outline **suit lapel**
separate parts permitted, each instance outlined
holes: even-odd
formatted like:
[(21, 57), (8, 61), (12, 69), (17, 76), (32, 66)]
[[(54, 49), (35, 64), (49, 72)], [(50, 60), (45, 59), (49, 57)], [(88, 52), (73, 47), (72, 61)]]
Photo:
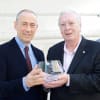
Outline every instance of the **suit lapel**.
[(39, 49), (35, 47), (32, 45), (31, 44), (32, 49), (37, 60), (38, 61), (44, 61), (44, 56), (43, 52)]
[[(10, 43), (10, 47), (12, 49), (11, 51), (12, 51), (12, 56), (14, 56), (14, 60), (16, 58), (19, 58), (15, 60), (18, 60), (20, 62), (20, 64), (22, 64), (24, 66), (22, 67), (23, 69), (27, 70), (27, 64), (26, 64), (26, 60), (19, 47), (18, 44), (16, 43), (15, 38), (12, 39), (9, 43)], [(23, 68), (24, 67), (24, 68)]]
[[(63, 61), (64, 51), (63, 47), (64, 49), (64, 43), (66, 42), (62, 42), (59, 47), (57, 55), (59, 60), (60, 60), (62, 65), (63, 65)], [(56, 50), (56, 52), (57, 52), (57, 51)]]
[(83, 37), (82, 40), (79, 46), (73, 59), (71, 64), (70, 65), (68, 72), (69, 73), (70, 73), (74, 72), (77, 67), (80, 62), (81, 64), (81, 61), (86, 52), (85, 48), (86, 44), (86, 41)]

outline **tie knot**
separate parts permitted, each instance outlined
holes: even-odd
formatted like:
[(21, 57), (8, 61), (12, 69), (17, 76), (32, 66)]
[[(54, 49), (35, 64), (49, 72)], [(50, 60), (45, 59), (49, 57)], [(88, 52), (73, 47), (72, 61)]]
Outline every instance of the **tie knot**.
[(29, 48), (28, 46), (25, 46), (24, 50), (26, 51), (24, 52), (28, 52)]

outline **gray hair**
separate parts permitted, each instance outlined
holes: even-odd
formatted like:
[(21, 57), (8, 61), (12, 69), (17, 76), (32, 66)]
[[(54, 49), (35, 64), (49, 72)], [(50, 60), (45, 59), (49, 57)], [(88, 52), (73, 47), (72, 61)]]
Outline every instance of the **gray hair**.
[(72, 10), (65, 10), (67, 11), (62, 11), (59, 16), (58, 23), (59, 25), (60, 23), (60, 18), (64, 15), (71, 14), (76, 18), (80, 25), (81, 25), (81, 18), (80, 14)]
[(36, 13), (31, 10), (27, 9), (25, 9), (21, 10), (21, 11), (17, 13), (16, 17), (16, 21), (18, 21), (20, 15), (24, 12), (32, 13), (35, 17), (37, 17)]

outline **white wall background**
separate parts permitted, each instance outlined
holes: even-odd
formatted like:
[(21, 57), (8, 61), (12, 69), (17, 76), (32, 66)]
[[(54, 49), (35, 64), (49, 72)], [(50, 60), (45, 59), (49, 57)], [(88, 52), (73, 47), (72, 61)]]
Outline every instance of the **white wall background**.
[(94, 39), (94, 40), (100, 37), (100, 0), (0, 0), (0, 41), (1, 43), (7, 41), (11, 38), (16, 35), (16, 33), (13, 26), (13, 23), (15, 19), (16, 14), (22, 9), (30, 9), (36, 12), (38, 16), (39, 29), (38, 30), (35, 37), (35, 40), (32, 41), (33, 44), (37, 45), (37, 47), (41, 48), (45, 53), (46, 54), (49, 47), (55, 43), (63, 39), (61, 38), (58, 26), (58, 16), (60, 12), (61, 11), (67, 9), (72, 9), (80, 13), (82, 17), (82, 33), (85, 37), (90, 39)]

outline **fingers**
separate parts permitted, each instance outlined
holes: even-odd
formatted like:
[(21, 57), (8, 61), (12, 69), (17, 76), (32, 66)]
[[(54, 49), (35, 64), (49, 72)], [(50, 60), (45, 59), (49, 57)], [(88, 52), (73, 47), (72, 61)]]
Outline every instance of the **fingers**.
[(41, 69), (37, 67), (37, 64), (32, 71), (25, 77), (25, 81), (27, 86), (30, 87), (43, 84), (44, 82), (44, 74)]
[(60, 87), (65, 84), (67, 84), (68, 80), (68, 75), (66, 74), (62, 74), (58, 75), (58, 76), (57, 80), (49, 82), (45, 82), (44, 85), (45, 88), (53, 88)]
[(32, 75), (39, 74), (43, 71), (41, 69), (36, 66), (30, 73)]
[(46, 88), (53, 88), (60, 87), (61, 86), (61, 82), (57, 80), (55, 81), (47, 82), (44, 84), (42, 85)]

